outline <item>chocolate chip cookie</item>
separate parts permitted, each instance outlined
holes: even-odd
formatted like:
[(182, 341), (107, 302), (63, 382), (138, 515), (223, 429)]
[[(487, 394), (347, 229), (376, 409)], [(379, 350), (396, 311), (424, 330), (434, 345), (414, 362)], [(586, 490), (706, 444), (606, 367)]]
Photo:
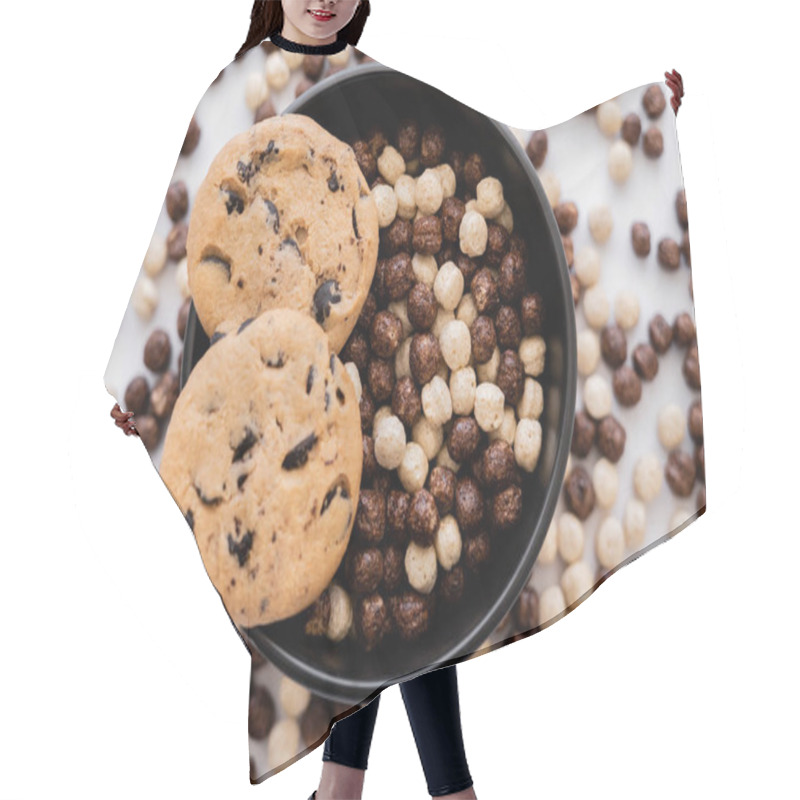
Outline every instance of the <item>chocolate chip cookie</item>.
[(235, 329), (241, 322), (271, 308), (290, 308), (309, 313), (328, 334), (333, 351), (338, 353), (354, 327), (371, 285), (377, 262), (379, 230), (376, 205), (351, 148), (306, 115), (288, 114), (266, 119), (230, 140), (215, 157), (198, 191), (191, 215), (187, 244), (189, 285), (199, 320), (207, 334)]
[(359, 408), (353, 384), (339, 359), (331, 352), (325, 332), (309, 316), (293, 309), (270, 310), (217, 339), (195, 366), (177, 400), (166, 435), (159, 473), (193, 531), (206, 569), (233, 620), (242, 627), (267, 624), (292, 616), (309, 606), (330, 583), (346, 551), (355, 517), (362, 467), (362, 449)]

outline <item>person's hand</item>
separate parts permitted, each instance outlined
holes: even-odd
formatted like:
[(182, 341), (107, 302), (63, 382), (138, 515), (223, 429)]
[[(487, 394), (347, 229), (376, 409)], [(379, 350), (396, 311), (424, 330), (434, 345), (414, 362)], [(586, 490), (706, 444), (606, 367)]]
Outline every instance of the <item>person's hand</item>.
[(669, 89), (672, 91), (673, 95), (670, 102), (676, 116), (681, 103), (681, 99), (684, 95), (684, 92), (682, 76), (674, 69), (670, 72), (665, 72), (666, 83)]
[(126, 435), (133, 435), (140, 436), (133, 421), (133, 411), (123, 412), (117, 402), (110, 412), (112, 417), (115, 419), (115, 424), (124, 431)]

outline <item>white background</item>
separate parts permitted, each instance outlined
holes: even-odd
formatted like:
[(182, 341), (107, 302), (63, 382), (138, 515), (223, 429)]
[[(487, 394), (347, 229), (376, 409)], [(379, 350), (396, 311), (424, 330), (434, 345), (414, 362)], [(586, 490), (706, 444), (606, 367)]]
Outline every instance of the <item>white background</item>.
[[(797, 797), (798, 629), (797, 399), (798, 167), (794, 42), (779, 2), (572, 2), (376, 0), (359, 49), (508, 124), (528, 129), (550, 126), (677, 67), (687, 87), (677, 124), (691, 222), (695, 301), (703, 379), (709, 511), (688, 529), (614, 576), (574, 613), (543, 633), (459, 667), (464, 736), (479, 798)], [(102, 377), (192, 111), (212, 79), (231, 59), (248, 29), (250, 2), (49, 2), (5, 7), (2, 34), (4, 188), (1, 299), (5, 345), (0, 438), (4, 466), (0, 574), (0, 798), (82, 797), (306, 798), (318, 782), (321, 750), (256, 788), (248, 782), (247, 715), (249, 660), (206, 576), (196, 547), (142, 445), (114, 428)], [(425, 785), (398, 690), (384, 692), (364, 798), (425, 798)]]

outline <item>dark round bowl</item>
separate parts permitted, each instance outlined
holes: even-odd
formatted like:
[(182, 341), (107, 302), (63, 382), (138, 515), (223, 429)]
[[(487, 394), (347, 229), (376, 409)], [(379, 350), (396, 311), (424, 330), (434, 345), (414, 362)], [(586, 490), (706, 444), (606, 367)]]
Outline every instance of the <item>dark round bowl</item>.
[[(401, 118), (412, 115), (423, 125), (437, 121), (445, 130), (448, 148), (455, 146), (468, 153), (478, 151), (483, 156), (488, 174), (499, 178), (514, 215), (515, 229), (528, 243), (528, 286), (543, 295), (545, 306), (546, 371), (539, 379), (544, 389), (545, 409), (542, 418), (542, 449), (537, 467), (523, 485), (523, 515), (515, 530), (493, 535), (491, 556), (476, 580), (469, 580), (463, 600), (450, 610), (439, 599), (429, 632), (408, 643), (394, 636), (382, 642), (369, 654), (349, 639), (337, 644), (304, 634), (299, 617), (247, 631), (249, 636), (264, 656), (292, 678), (320, 694), (345, 703), (358, 704), (388, 685), (432, 669), (461, 661), (478, 649), (512, 606), (527, 581), (551, 520), (564, 476), (573, 427), (577, 376), (574, 304), (565, 256), (555, 218), (532, 164), (515, 136), (503, 125), (426, 84), (379, 64), (368, 64), (340, 72), (302, 94), (283, 112), (309, 115), (339, 139), (352, 144), (377, 124), (391, 138)], [(209, 344), (192, 306), (186, 330), (181, 386)]]

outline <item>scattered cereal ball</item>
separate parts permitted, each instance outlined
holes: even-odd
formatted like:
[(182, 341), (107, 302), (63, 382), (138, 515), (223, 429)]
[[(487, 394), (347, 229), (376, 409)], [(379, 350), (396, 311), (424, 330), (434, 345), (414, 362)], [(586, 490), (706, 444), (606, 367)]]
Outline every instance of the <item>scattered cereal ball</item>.
[(377, 462), (383, 469), (394, 470), (400, 466), (404, 458), (406, 447), (406, 437), (404, 425), (397, 416), (389, 415), (378, 422), (374, 427), (374, 449)]
[(305, 687), (297, 683), (284, 675), (281, 678), (279, 690), (279, 701), (283, 710), (288, 716), (296, 718), (300, 716), (306, 709), (310, 703), (311, 697), (310, 691)]
[(488, 228), (485, 217), (476, 210), (467, 210), (462, 219), (459, 229), (459, 244), (462, 252), (469, 257), (476, 257), (484, 254), (488, 238)]
[(158, 304), (159, 296), (157, 287), (154, 281), (146, 275), (140, 275), (134, 287), (131, 302), (137, 314), (142, 318), (146, 320), (151, 318)]
[(604, 457), (598, 460), (593, 468), (592, 479), (597, 505), (602, 508), (608, 509), (612, 507), (616, 501), (619, 484), (618, 472), (614, 464)]
[(421, 390), (421, 398), (424, 416), (434, 425), (443, 425), (452, 418), (452, 402), (449, 389), (446, 382), (436, 374)]
[(281, 51), (276, 51), (267, 56), (265, 67), (265, 74), (267, 83), (269, 87), (277, 91), (281, 90), (288, 84), (290, 77), (290, 69), (288, 64)]
[(416, 185), (415, 200), (420, 213), (423, 215), (433, 215), (438, 212), (444, 199), (442, 185), (436, 172), (432, 169), (428, 168), (416, 180)]
[(524, 337), (520, 343), (519, 352), (519, 357), (522, 362), (526, 376), (537, 377), (543, 373), (545, 365), (546, 344), (543, 336), (538, 336)]
[(622, 129), (623, 117), (621, 109), (618, 103), (614, 100), (609, 100), (599, 105), (596, 110), (596, 117), (597, 123), (601, 131), (607, 136), (614, 136)]
[(166, 239), (158, 234), (154, 234), (149, 245), (143, 261), (142, 268), (145, 274), (150, 277), (155, 277), (161, 272), (167, 263), (168, 255), (168, 251)]
[(471, 353), (471, 340), (470, 331), (465, 323), (455, 319), (445, 324), (439, 337), (440, 349), (445, 362), (451, 370), (457, 370), (467, 366), (469, 362)]
[(391, 145), (386, 145), (383, 149), (377, 160), (377, 165), (380, 175), (393, 187), (399, 177), (406, 172), (406, 165), (403, 157), (398, 150)]
[(616, 297), (614, 308), (615, 319), (618, 325), (625, 330), (630, 330), (635, 327), (639, 320), (640, 308), (638, 299), (635, 293), (630, 290), (622, 290)]
[(253, 72), (248, 75), (245, 85), (245, 101), (249, 110), (253, 112), (269, 97), (269, 89), (262, 72)]
[(357, 403), (360, 403), (363, 390), (359, 372), (356, 364), (352, 362), (349, 362), (344, 365), (345, 369), (353, 384), (355, 390)]
[(516, 461), (521, 468), (529, 472), (533, 471), (537, 465), (541, 449), (542, 439), (542, 431), (541, 424), (536, 420), (526, 418), (519, 421), (516, 427), (513, 448)]
[(191, 297), (191, 292), (188, 279), (188, 259), (185, 255), (177, 265), (175, 273), (175, 281), (182, 298), (185, 299)]
[(595, 373), (588, 378), (584, 385), (583, 399), (586, 410), (594, 419), (599, 421), (611, 413), (612, 407), (612, 399), (613, 395), (611, 386), (608, 380), (600, 374)]
[(445, 162), (431, 169), (437, 174), (443, 191), (443, 198), (454, 197), (457, 186), (457, 178), (452, 166)]
[(572, 512), (565, 512), (560, 516), (557, 527), (557, 540), (558, 552), (566, 563), (570, 564), (580, 559), (583, 554), (585, 540), (583, 524)]
[(398, 348), (395, 355), (395, 375), (397, 380), (411, 375), (410, 360), (410, 352), (412, 339), (408, 336), (401, 344)]
[(443, 308), (449, 311), (454, 311), (458, 306), (464, 291), (464, 275), (454, 262), (448, 260), (438, 271), (433, 288), (436, 299)]
[(599, 244), (604, 244), (609, 240), (613, 227), (613, 219), (611, 210), (608, 205), (595, 206), (590, 210), (588, 219), (590, 232), (593, 239)]
[(387, 184), (378, 184), (372, 189), (371, 193), (376, 205), (379, 225), (380, 228), (386, 228), (395, 220), (397, 213), (397, 198), (395, 193), (391, 186)]
[(435, 546), (421, 547), (412, 540), (409, 544), (405, 556), (405, 569), (409, 583), (414, 589), (423, 594), (428, 594), (432, 591), (436, 581), (437, 573), (437, 555)]
[(460, 468), (460, 464), (454, 461), (450, 455), (447, 447), (442, 447), (439, 451), (436, 457), (436, 465), (440, 467), (444, 467), (450, 470), (454, 473), (458, 472)]
[(491, 357), (487, 362), (475, 365), (477, 378), (479, 382), (493, 383), (497, 378), (501, 356), (499, 348), (495, 347)]
[(580, 283), (584, 288), (588, 288), (597, 284), (600, 278), (601, 270), (601, 266), (599, 253), (594, 247), (587, 245), (578, 250), (574, 257), (574, 272)]
[(275, 723), (269, 734), (267, 741), (267, 759), (270, 769), (276, 768), (297, 755), (300, 738), (300, 727), (297, 721), (291, 717), (286, 717)]
[(600, 338), (596, 332), (588, 328), (581, 331), (577, 337), (577, 366), (579, 374), (585, 377), (590, 375), (596, 370), (600, 360), (601, 354)]
[(684, 414), (679, 406), (675, 404), (669, 404), (662, 409), (658, 417), (658, 436), (661, 443), (667, 450), (672, 450), (678, 447), (684, 439), (686, 427), (686, 422)]
[(535, 563), (544, 566), (553, 564), (558, 553), (558, 526), (554, 517), (551, 522)]
[(380, 423), (385, 419), (392, 415), (392, 410), (390, 405), (381, 406), (374, 414), (372, 426), (374, 435)]
[(428, 471), (428, 459), (422, 447), (417, 443), (412, 441), (406, 444), (404, 455), (398, 470), (398, 475), (405, 490), (410, 493), (416, 492), (424, 487)]
[(462, 297), (456, 310), (456, 319), (462, 321), (470, 327), (479, 315), (473, 297), (471, 293), (465, 293)]
[(460, 369), (453, 371), (450, 376), (449, 386), (453, 411), (454, 414), (463, 416), (471, 414), (474, 408), (475, 394), (477, 384), (475, 370), (471, 367), (465, 367)]
[(641, 500), (646, 503), (655, 499), (661, 491), (662, 483), (662, 469), (658, 457), (653, 454), (646, 454), (639, 459), (634, 468), (634, 489)]
[(629, 144), (623, 140), (619, 139), (613, 143), (609, 151), (608, 162), (608, 166), (609, 174), (613, 181), (619, 184), (624, 183), (629, 177), (632, 170), (633, 162), (632, 150)]
[(623, 525), (626, 545), (630, 548), (635, 548), (641, 546), (644, 541), (646, 529), (646, 509), (644, 503), (634, 498), (630, 498), (627, 502), (623, 518)]
[(492, 219), (498, 216), (505, 206), (505, 201), (501, 182), (497, 178), (491, 177), (486, 177), (479, 182), (476, 187), (477, 210), (484, 217), (488, 219)]
[(559, 585), (553, 585), (548, 587), (541, 593), (539, 601), (539, 611), (540, 623), (543, 624), (552, 620), (562, 613), (566, 607), (566, 600), (563, 591)]
[(513, 407), (506, 406), (503, 413), (503, 419), (499, 428), (488, 433), (488, 437), (491, 442), (497, 439), (504, 441), (510, 445), (513, 445), (516, 433), (517, 421)]
[(587, 289), (583, 295), (582, 302), (585, 319), (590, 326), (596, 330), (599, 330), (607, 324), (610, 316), (610, 305), (606, 294), (601, 285), (598, 284)]
[(614, 568), (622, 561), (625, 547), (625, 538), (622, 524), (616, 518), (608, 516), (600, 525), (595, 538), (595, 550), (597, 558), (600, 564), (608, 569)]
[(429, 461), (435, 458), (442, 448), (444, 438), (444, 434), (442, 426), (433, 424), (430, 420), (423, 416), (414, 425), (412, 429), (412, 440), (420, 445), (426, 457)]
[(520, 419), (524, 418), (539, 419), (543, 411), (543, 390), (541, 384), (537, 381), (530, 377), (526, 377), (522, 396), (518, 403), (516, 408), (517, 414)]
[(349, 596), (345, 590), (337, 584), (331, 584), (328, 589), (330, 604), (330, 610), (326, 634), (331, 641), (338, 642), (343, 640), (349, 631), (352, 624), (352, 605)]
[(561, 585), (567, 605), (571, 605), (582, 598), (586, 593), (590, 591), (593, 585), (593, 576), (591, 568), (586, 561), (578, 561), (566, 567), (561, 577)]
[(462, 541), (458, 524), (454, 516), (448, 514), (440, 522), (435, 539), (435, 548), (439, 563), (444, 569), (449, 571), (460, 560), (462, 545)]
[(505, 401), (504, 395), (498, 386), (492, 383), (484, 382), (476, 387), (474, 407), (474, 416), (480, 428), (487, 433), (496, 430), (501, 426), (503, 420)]
[(551, 170), (541, 170), (538, 174), (543, 188), (551, 208), (556, 206), (560, 202), (561, 192), (560, 182), (556, 175)]
[(397, 216), (404, 220), (412, 220), (415, 216), (417, 212), (417, 203), (416, 199), (417, 183), (411, 175), (404, 174), (397, 179), (394, 185), (394, 190), (397, 201)]
[[(412, 270), (417, 281), (424, 283), (432, 289), (439, 269), (435, 256), (419, 253), (415, 253), (412, 257)], [(372, 190), (373, 195), (378, 187)]]
[(439, 308), (433, 324), (431, 327), (431, 333), (438, 338), (447, 324), (455, 320), (455, 315), (453, 311), (448, 310), (441, 308)]

